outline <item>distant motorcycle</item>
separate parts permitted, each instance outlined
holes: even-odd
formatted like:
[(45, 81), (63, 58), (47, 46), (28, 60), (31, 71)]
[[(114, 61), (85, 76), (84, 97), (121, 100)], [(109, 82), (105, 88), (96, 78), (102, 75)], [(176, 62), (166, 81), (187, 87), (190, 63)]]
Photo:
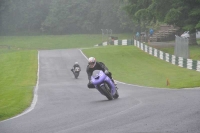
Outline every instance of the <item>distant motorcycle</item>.
[(75, 67), (75, 69), (73, 71), (74, 75), (77, 80), (78, 77), (80, 72), (80, 68), (79, 67)]
[(103, 71), (99, 70), (95, 70), (93, 73), (93, 74), (91, 78), (91, 82), (95, 87), (102, 95), (106, 96), (108, 100), (110, 100), (117, 99), (119, 96), (117, 89), (117, 88), (112, 81)]

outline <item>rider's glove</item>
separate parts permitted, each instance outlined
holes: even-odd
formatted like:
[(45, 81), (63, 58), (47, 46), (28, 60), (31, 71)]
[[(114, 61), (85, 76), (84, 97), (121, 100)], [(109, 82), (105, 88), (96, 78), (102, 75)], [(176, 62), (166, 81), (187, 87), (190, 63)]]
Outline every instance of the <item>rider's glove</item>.
[(92, 84), (92, 81), (90, 79), (89, 84)]
[(105, 72), (105, 74), (109, 74), (108, 70), (105, 70), (104, 74)]

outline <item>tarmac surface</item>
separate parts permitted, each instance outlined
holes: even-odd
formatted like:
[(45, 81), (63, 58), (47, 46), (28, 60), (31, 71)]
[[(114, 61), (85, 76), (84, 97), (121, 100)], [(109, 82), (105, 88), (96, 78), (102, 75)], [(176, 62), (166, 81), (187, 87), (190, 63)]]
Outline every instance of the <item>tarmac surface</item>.
[[(106, 97), (102, 95), (95, 89), (88, 89), (87, 86), (88, 81), (85, 69), (86, 69), (87, 61), (85, 57), (79, 49), (68, 49), (66, 50), (43, 50), (39, 51), (39, 70), (37, 91), (35, 92), (36, 100), (37, 99), (35, 104), (30, 111), (19, 116), (0, 122), (0, 133), (134, 133), (138, 132), (149, 133), (172, 133), (176, 132), (183, 133), (187, 132), (190, 133), (200, 133), (200, 88), (192, 89), (162, 89), (126, 84), (118, 82), (119, 99), (109, 101)], [(82, 70), (78, 79), (75, 79), (70, 69), (75, 61), (78, 61), (81, 66)]]

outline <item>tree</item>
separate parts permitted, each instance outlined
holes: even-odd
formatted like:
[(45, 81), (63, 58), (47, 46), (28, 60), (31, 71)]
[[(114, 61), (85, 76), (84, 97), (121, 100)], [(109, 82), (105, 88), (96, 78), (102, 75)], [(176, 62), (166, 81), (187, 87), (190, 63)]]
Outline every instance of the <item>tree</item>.
[(25, 33), (38, 32), (42, 31), (47, 33), (56, 34), (89, 33), (99, 33), (102, 31), (99, 29), (111, 29), (116, 32), (126, 31), (130, 32), (133, 24), (131, 18), (130, 20), (128, 16), (121, 8), (122, 4), (115, 0), (54, 0), (1, 0), (0, 5), (0, 31), (2, 34), (21, 33)]
[(181, 28), (183, 30), (189, 30), (191, 35), (190, 40), (190, 44), (197, 44), (195, 35), (196, 30), (200, 30), (200, 0), (146, 0), (148, 1), (142, 0), (123, 0), (127, 2), (128, 2), (128, 6), (124, 7), (129, 15), (132, 16), (132, 19), (142, 20), (143, 22), (147, 21), (152, 22), (152, 20), (154, 20), (153, 22), (157, 21), (164, 22), (168, 24), (177, 26)]
[[(3, 18), (2, 15), (6, 7), (6, 0), (1, 0), (0, 5), (0, 20), (4, 19)], [(0, 27), (1, 31), (0, 29), (0, 35), (3, 31), (2, 32), (3, 27), (3, 24), (2, 23), (4, 22), (0, 21)]]
[(48, 9), (45, 7), (49, 5), (44, 2), (48, 0), (45, 0), (4, 0), (4, 2), (1, 1), (0, 8), (0, 18), (1, 16), (0, 22), (1, 24), (0, 31), (3, 31), (4, 34), (9, 34), (15, 32), (27, 32), (34, 31), (40, 29), (41, 25), (41, 24), (44, 20), (44, 19), (47, 14), (48, 13), (44, 10)]
[[(164, 16), (164, 22), (168, 24), (175, 25), (179, 27), (183, 30), (187, 30), (190, 31), (190, 35), (189, 44), (192, 45), (197, 45), (196, 36), (196, 30), (199, 30), (200, 28), (199, 23), (200, 25), (200, 0), (191, 0), (193, 1), (187, 0), (168, 0), (168, 2), (172, 5), (168, 5), (168, 12), (167, 10), (166, 14), (160, 14)], [(158, 4), (159, 5), (163, 4), (162, 2), (158, 0), (154, 0), (153, 2)], [(156, 10), (159, 11), (161, 10)]]
[(146, 30), (146, 25), (150, 25), (151, 21), (153, 21), (153, 16), (151, 11), (147, 8), (150, 6), (151, 2), (150, 0), (124, 0), (125, 4), (126, 2), (127, 4), (124, 8), (125, 10), (129, 15), (132, 19), (136, 26), (137, 27), (139, 28), (135, 29), (140, 32), (142, 31), (140, 30)]

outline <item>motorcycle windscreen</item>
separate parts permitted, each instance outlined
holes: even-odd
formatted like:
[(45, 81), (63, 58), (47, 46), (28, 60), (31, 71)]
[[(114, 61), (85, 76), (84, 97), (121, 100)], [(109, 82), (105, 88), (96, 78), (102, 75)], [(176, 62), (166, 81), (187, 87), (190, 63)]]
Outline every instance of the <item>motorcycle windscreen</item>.
[(93, 78), (98, 79), (99, 78), (100, 70), (94, 70), (92, 76)]
[(79, 67), (75, 67), (75, 71), (79, 71)]

